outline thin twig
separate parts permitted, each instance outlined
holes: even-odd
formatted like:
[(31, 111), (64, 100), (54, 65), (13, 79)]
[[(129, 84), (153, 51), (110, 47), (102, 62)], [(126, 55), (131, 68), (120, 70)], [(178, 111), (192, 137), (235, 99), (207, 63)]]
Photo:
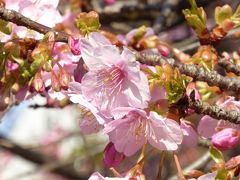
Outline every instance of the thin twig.
[(186, 178), (185, 178), (180, 164), (177, 156), (174, 152), (173, 155), (176, 166), (178, 173), (179, 180), (186, 180)]
[[(185, 168), (184, 167), (183, 172), (188, 172), (192, 170), (201, 170), (205, 168), (203, 167), (205, 167), (207, 163), (209, 163), (211, 159), (211, 156), (208, 150), (207, 152), (193, 163)], [(176, 180), (178, 178), (178, 174), (175, 175), (169, 178), (169, 180)]]
[(211, 156), (208, 150), (203, 156), (190, 165), (183, 169), (185, 170), (182, 171), (187, 172), (188, 172), (192, 170), (200, 170), (204, 169), (205, 165), (210, 162), (211, 158)]

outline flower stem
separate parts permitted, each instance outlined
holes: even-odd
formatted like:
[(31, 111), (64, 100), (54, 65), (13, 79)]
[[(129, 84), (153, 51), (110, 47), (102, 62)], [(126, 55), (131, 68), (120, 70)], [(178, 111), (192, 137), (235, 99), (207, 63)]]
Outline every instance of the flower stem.
[(177, 156), (174, 152), (173, 155), (177, 169), (179, 178), (179, 180), (186, 180), (186, 178), (184, 177), (182, 169)]

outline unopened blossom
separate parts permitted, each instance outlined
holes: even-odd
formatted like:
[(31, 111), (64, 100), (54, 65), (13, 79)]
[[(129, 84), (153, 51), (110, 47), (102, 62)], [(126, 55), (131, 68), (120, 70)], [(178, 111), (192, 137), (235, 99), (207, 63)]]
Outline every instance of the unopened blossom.
[(104, 163), (107, 167), (116, 167), (124, 160), (125, 156), (123, 153), (118, 153), (115, 148), (113, 143), (111, 141), (106, 147), (104, 150), (104, 155), (103, 159)]
[[(114, 143), (116, 150), (123, 153), (127, 156), (130, 156), (136, 153), (142, 146), (148, 142), (154, 147), (160, 150), (164, 150), (173, 151), (177, 149), (179, 144), (181, 144), (183, 138), (182, 131), (180, 127), (176, 121), (166, 118), (161, 117), (155, 112), (150, 112), (149, 117), (145, 111), (138, 109), (131, 109), (125, 116), (118, 118), (114, 117), (115, 120), (107, 124), (104, 129), (104, 133), (108, 133), (110, 141)], [(117, 109), (116, 111), (118, 116), (120, 116)]]
[(228, 150), (233, 148), (240, 143), (240, 135), (238, 131), (234, 129), (230, 128), (226, 128), (218, 132), (212, 136), (212, 142), (213, 146), (220, 150)]
[(126, 107), (130, 106), (140, 108), (146, 108), (150, 99), (150, 95), (148, 83), (148, 79), (144, 73), (140, 71), (140, 64), (136, 61), (135, 56), (130, 50), (124, 48), (122, 52), (115, 46), (111, 44), (109, 40), (99, 33), (93, 32), (86, 38), (81, 38), (81, 49), (82, 57), (89, 70), (83, 77), (81, 82), (82, 88), (82, 92), (86, 99), (102, 111), (108, 111), (117, 107)]

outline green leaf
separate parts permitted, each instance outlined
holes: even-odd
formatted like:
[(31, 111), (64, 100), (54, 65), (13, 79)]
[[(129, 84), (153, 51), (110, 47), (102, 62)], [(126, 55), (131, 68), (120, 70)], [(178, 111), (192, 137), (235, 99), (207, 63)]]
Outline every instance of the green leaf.
[(75, 20), (75, 24), (78, 29), (85, 35), (86, 35), (91, 32), (94, 32), (99, 30), (101, 25), (100, 24), (99, 20), (99, 16), (96, 12), (92, 11), (88, 13), (86, 13), (84, 12), (79, 14)]
[(206, 24), (206, 18), (204, 16), (202, 11), (204, 10), (202, 9), (197, 7), (196, 1), (194, 0), (189, 0), (189, 2), (191, 5), (191, 13), (197, 15), (199, 19), (200, 19), (203, 24)]
[(210, 148), (210, 153), (213, 160), (217, 163), (224, 163), (224, 158), (221, 152), (222, 151), (220, 151), (213, 147)]
[(233, 14), (232, 9), (229, 5), (225, 5), (221, 7), (216, 7), (215, 10), (215, 21), (217, 24), (221, 24), (225, 19), (227, 19), (231, 18), (232, 14)]
[(198, 8), (195, 0), (189, 0), (189, 2), (191, 5), (191, 9), (187, 9), (183, 10), (183, 15), (184, 13), (185, 18), (190, 26), (193, 28), (199, 37), (204, 36), (206, 36), (206, 32), (208, 32), (206, 24), (206, 16), (205, 12), (202, 7)]
[(167, 97), (169, 102), (171, 103), (175, 103), (182, 97), (185, 92), (185, 88), (186, 80), (185, 76), (182, 75), (176, 71), (175, 72), (175, 76), (172, 77), (169, 81), (164, 83), (164, 87), (167, 93)]

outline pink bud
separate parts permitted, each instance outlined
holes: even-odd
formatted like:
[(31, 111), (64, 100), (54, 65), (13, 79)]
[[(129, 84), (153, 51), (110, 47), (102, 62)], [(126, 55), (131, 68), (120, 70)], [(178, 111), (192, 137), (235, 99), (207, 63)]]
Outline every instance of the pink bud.
[(71, 76), (62, 68), (61, 67), (59, 74), (59, 81), (61, 85), (61, 86), (63, 89), (67, 89), (70, 81), (71, 81)]
[(126, 156), (122, 153), (117, 152), (115, 148), (113, 143), (111, 141), (106, 147), (104, 151), (104, 155), (103, 160), (106, 166), (109, 167), (115, 167), (119, 165), (125, 157)]
[(52, 87), (54, 91), (59, 92), (61, 89), (61, 85), (57, 76), (55, 73), (55, 72), (52, 71), (51, 76), (51, 81)]
[(112, 5), (117, 1), (113, 0), (104, 0), (104, 3), (107, 5)]
[(162, 45), (158, 45), (158, 47), (157, 47), (159, 52), (162, 56), (167, 57), (170, 55), (170, 51), (166, 46)]
[(81, 54), (80, 47), (80, 40), (77, 38), (70, 37), (68, 41), (68, 43), (72, 53), (75, 55), (80, 55)]
[(218, 132), (212, 136), (212, 142), (213, 146), (220, 150), (226, 150), (231, 149), (237, 145), (240, 141), (239, 132), (237, 130), (230, 128), (226, 128), (219, 132)]

